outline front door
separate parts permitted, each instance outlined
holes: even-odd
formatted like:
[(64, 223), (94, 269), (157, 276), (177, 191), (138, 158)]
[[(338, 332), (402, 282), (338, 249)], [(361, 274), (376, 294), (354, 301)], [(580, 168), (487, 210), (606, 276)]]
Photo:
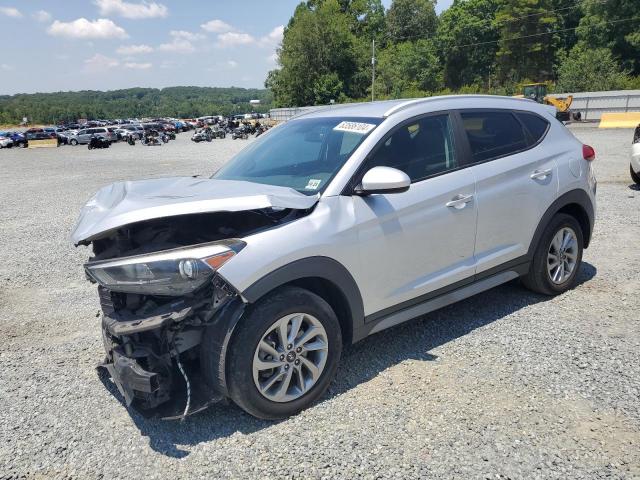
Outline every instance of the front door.
[(365, 165), (363, 172), (375, 166), (388, 166), (405, 171), (413, 181), (409, 190), (403, 193), (379, 194), (352, 197), (358, 235), (361, 268), (359, 281), (364, 283), (362, 290), (366, 315), (372, 320), (396, 309), (416, 303), (437, 290), (459, 282), (471, 282), (475, 271), (474, 250), (477, 211), (475, 201), (475, 181), (470, 169), (459, 170), (451, 118), (448, 114), (434, 114), (403, 123), (383, 139)]

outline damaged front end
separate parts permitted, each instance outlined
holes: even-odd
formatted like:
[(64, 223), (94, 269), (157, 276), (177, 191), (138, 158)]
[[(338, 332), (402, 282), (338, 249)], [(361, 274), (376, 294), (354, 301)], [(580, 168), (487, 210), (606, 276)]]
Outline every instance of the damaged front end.
[(151, 415), (157, 415), (164, 418), (175, 418), (195, 413), (224, 398), (224, 386), (217, 382), (213, 383), (203, 376), (200, 347), (205, 330), (209, 327), (215, 333), (220, 333), (219, 346), (223, 344), (226, 331), (231, 328), (245, 309), (236, 292), (220, 277), (216, 275), (204, 289), (186, 297), (171, 300), (111, 291), (101, 286), (98, 287), (102, 311), (102, 333), (106, 356), (99, 368), (106, 371), (122, 395), (126, 404)]
[[(102, 334), (107, 357), (99, 369), (107, 372), (122, 395), (126, 404), (151, 415), (174, 418), (196, 412), (226, 397), (224, 366), (225, 350), (234, 326), (241, 316), (245, 305), (236, 290), (217, 271), (247, 246), (242, 237), (289, 222), (307, 214), (316, 200), (286, 189), (280, 196), (242, 196), (243, 185), (235, 187), (226, 182), (223, 188), (205, 193), (202, 189), (203, 183), (215, 188), (216, 182), (211, 180), (194, 182), (196, 191), (189, 192), (190, 181), (181, 179), (175, 182), (180, 192), (168, 193), (164, 179), (162, 195), (142, 182), (130, 182), (122, 187), (106, 187), (87, 203), (72, 237), (76, 245), (92, 245), (94, 255), (85, 265), (86, 278), (97, 284), (102, 311)], [(211, 201), (227, 211), (201, 211), (212, 206)], [(168, 204), (169, 198), (175, 200), (180, 208)], [(150, 215), (142, 220), (141, 209)], [(250, 184), (248, 195), (256, 188)]]
[[(102, 311), (102, 332), (106, 355), (105, 361), (101, 367), (107, 371), (127, 404), (141, 410), (154, 411), (162, 405), (161, 416), (174, 416), (182, 411), (186, 414), (194, 412), (223, 397), (223, 389), (209, 381), (194, 381), (201, 373), (200, 345), (206, 328), (214, 326), (224, 333), (230, 323), (217, 314), (233, 303), (242, 305), (237, 292), (215, 270), (244, 247), (244, 243), (238, 240), (228, 240), (193, 247), (172, 249), (154, 253), (107, 260), (93, 260), (85, 265), (87, 276), (99, 284), (98, 289)], [(188, 395), (183, 400), (185, 387)], [(165, 405), (173, 399), (173, 404)]]

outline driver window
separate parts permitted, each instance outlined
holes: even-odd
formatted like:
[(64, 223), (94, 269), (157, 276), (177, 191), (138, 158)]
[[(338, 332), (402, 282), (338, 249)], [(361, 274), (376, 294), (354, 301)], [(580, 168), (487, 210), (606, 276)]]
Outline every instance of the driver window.
[(451, 121), (448, 114), (424, 117), (400, 127), (381, 145), (371, 160), (370, 168), (377, 166), (386, 166), (396, 168), (405, 172), (410, 178), (413, 183), (434, 175), (457, 168)]

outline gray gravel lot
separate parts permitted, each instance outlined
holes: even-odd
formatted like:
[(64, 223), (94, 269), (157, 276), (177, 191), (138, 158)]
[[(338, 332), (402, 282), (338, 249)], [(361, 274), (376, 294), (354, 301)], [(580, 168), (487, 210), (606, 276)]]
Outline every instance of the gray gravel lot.
[(96, 289), (84, 280), (81, 266), (88, 255), (84, 248), (74, 249), (67, 239), (81, 206), (96, 189), (115, 180), (161, 176), (209, 174), (247, 143), (228, 139), (194, 145), (185, 133), (164, 147), (116, 145), (106, 150), (89, 151), (84, 147), (0, 150), (0, 478), (173, 478), (356, 478), (640, 478), (640, 249), (640, 191), (631, 188), (628, 170), (631, 130), (600, 130), (590, 127), (572, 127), (575, 134), (597, 150), (598, 216), (591, 248), (586, 251), (578, 288), (554, 299), (531, 294), (514, 282), (368, 339), (347, 350), (329, 393), (319, 404), (288, 420), (274, 423), (256, 420), (233, 406), (217, 406), (182, 423), (147, 420), (126, 411), (97, 378), (94, 368), (102, 356)]

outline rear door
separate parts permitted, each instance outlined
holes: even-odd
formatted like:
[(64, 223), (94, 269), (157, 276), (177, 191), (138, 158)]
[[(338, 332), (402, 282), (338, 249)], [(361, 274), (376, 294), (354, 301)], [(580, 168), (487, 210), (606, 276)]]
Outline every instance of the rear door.
[(475, 271), (473, 256), (476, 224), (475, 183), (471, 169), (461, 169), (458, 159), (458, 144), (451, 116), (445, 112), (408, 120), (390, 132), (374, 150), (361, 169), (361, 174), (376, 166), (387, 166), (402, 170), (410, 176), (412, 183), (408, 191), (400, 193), (353, 196), (353, 208), (357, 226), (361, 268), (365, 309), (370, 321), (425, 299), (440, 289), (461, 282), (471, 281)]
[(547, 152), (541, 142), (548, 128), (548, 123), (542, 123), (534, 134), (525, 126), (520, 113), (507, 110), (464, 110), (459, 112), (461, 126), (466, 135), (469, 161), (476, 181), (478, 218), (475, 249), (478, 274), (510, 262), (514, 264), (523, 262), (535, 230), (545, 211), (557, 196), (557, 166), (553, 152)]

